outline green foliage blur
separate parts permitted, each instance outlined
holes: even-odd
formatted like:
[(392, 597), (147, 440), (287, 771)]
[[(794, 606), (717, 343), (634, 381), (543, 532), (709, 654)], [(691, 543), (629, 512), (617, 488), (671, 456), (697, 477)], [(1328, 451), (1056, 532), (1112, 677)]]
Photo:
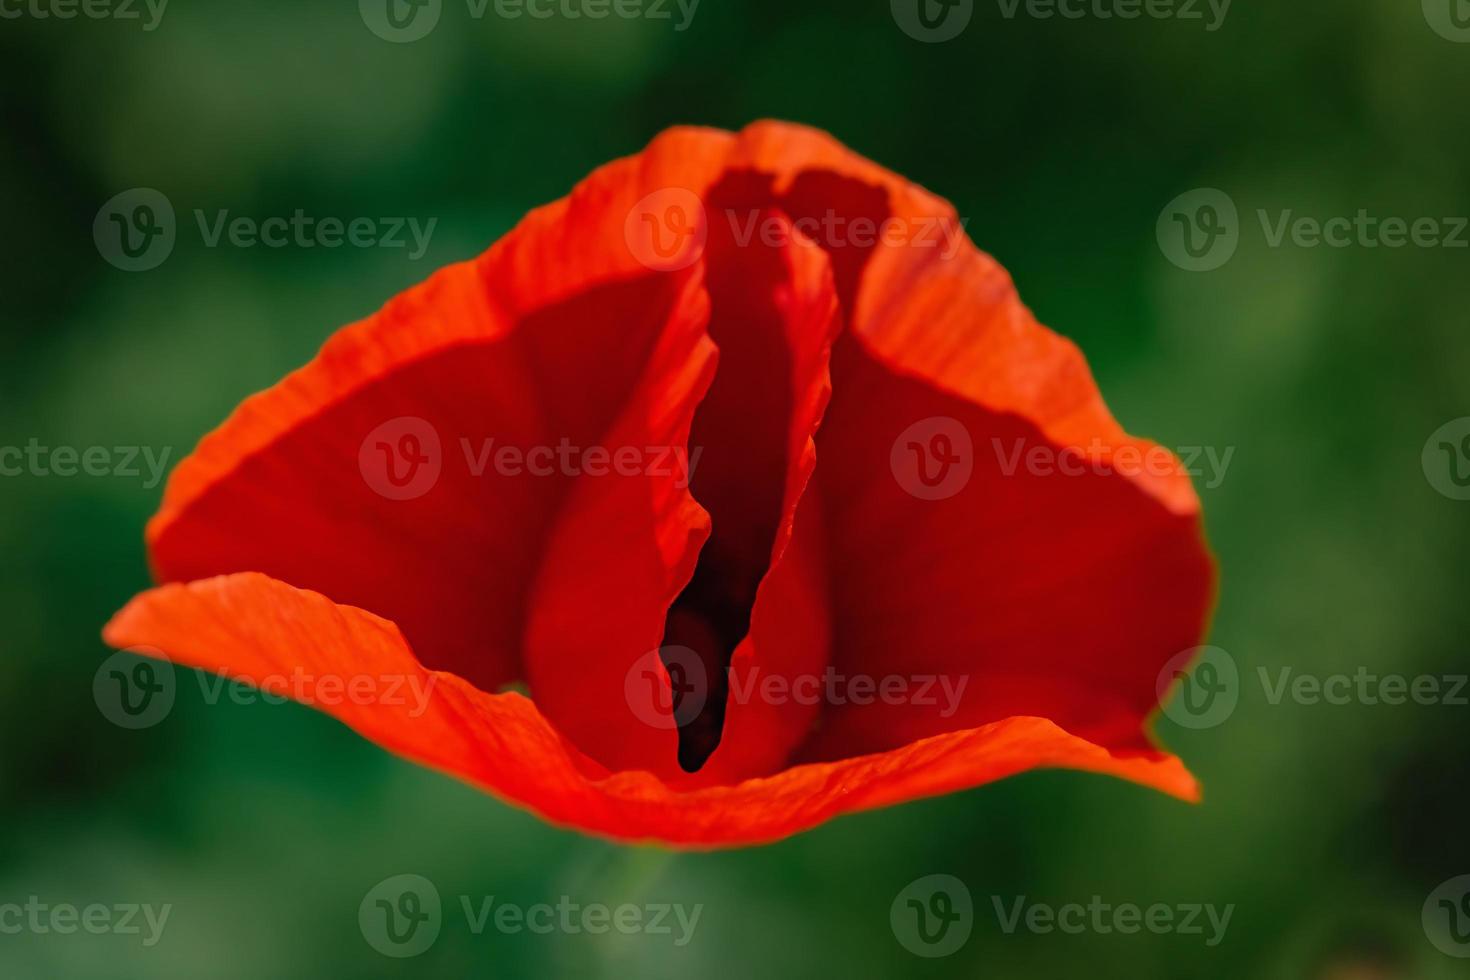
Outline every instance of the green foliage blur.
[[(699, 855), (620, 847), (560, 829), (380, 750), (324, 716), (294, 705), (206, 704), (189, 674), (166, 721), (135, 732), (108, 723), (91, 696), (105, 619), (149, 580), (140, 534), (162, 491), (140, 477), (1, 476), (0, 902), (171, 903), (171, 919), (156, 946), (125, 935), (0, 933), (0, 978), (583, 977), (1021, 977), (1438, 980), (1470, 973), (1427, 939), (1420, 910), (1439, 884), (1470, 871), (1470, 706), (1272, 703), (1258, 674), (1464, 674), (1470, 505), (1437, 491), (1420, 457), (1431, 432), (1470, 413), (1470, 249), (1274, 244), (1258, 216), (1470, 216), (1470, 47), (1431, 29), (1431, 0), (1237, 0), (1214, 31), (1202, 20), (1038, 17), (984, 0), (958, 39), (926, 44), (901, 31), (887, 0), (703, 0), (684, 31), (672, 20), (472, 17), (463, 0), (445, 0), (438, 27), (412, 44), (377, 37), (353, 2), (174, 2), (149, 31), (147, 19), (36, 17), (50, 0), (0, 0), (0, 242), (0, 445), (168, 447), (172, 464), (241, 400), (307, 360), (330, 333), (442, 265), (477, 254), (532, 207), (560, 196), (591, 169), (679, 122), (735, 128), (763, 116), (810, 123), (954, 202), (975, 241), (1005, 264), (1039, 318), (1081, 345), (1122, 424), (1169, 446), (1235, 450), (1222, 480), (1198, 482), (1223, 584), (1211, 639), (1240, 665), (1241, 703), (1225, 724), (1195, 731), (1161, 717), (1157, 735), (1203, 779), (1207, 800), (1195, 808), (1128, 784), (1079, 773), (1037, 772), (977, 790), (842, 819), (774, 846)], [(506, 902), (703, 903), (692, 942), (661, 935), (472, 933), (459, 911), (458, 895)], [(428, 250), (205, 247), (192, 213), (437, 218)], [(1235, 905), (1223, 942), (1196, 935), (1004, 932), (992, 905), (993, 901)], [(376, 882), (404, 872), (427, 876), (446, 900), (446, 925), (432, 949), (416, 959), (386, 959), (363, 940), (357, 907)], [(109, 197), (135, 186), (160, 189), (179, 212), (177, 246), (156, 270), (125, 273), (98, 255), (92, 221)], [(890, 903), (912, 880), (938, 872), (962, 878), (975, 900), (974, 934), (958, 953), (916, 958), (889, 928)], [(1183, 271), (1159, 247), (1155, 226), (1169, 201), (1199, 186), (1224, 190), (1239, 208), (1239, 250), (1214, 272)]]

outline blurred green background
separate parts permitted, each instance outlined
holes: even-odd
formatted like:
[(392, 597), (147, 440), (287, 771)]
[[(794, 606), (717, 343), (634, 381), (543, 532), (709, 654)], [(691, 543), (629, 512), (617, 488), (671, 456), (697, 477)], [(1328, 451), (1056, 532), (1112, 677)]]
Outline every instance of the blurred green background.
[[(1427, 937), (1420, 910), (1439, 884), (1469, 871), (1470, 707), (1270, 703), (1256, 672), (1464, 674), (1470, 504), (1438, 492), (1420, 457), (1431, 432), (1470, 413), (1470, 249), (1272, 246), (1255, 215), (1436, 217), (1470, 215), (1470, 44), (1454, 40), (1455, 0), (1236, 2), (1216, 31), (1199, 19), (1040, 18), (983, 0), (958, 38), (925, 44), (901, 30), (887, 0), (703, 0), (685, 31), (674, 20), (471, 17), (464, 0), (445, 0), (436, 29), (410, 44), (377, 37), (353, 2), (172, 3), (159, 21), (45, 17), (1, 3), (0, 249), (0, 445), (171, 447), (173, 463), (242, 399), (308, 359), (329, 334), (443, 264), (475, 255), (527, 211), (674, 122), (736, 127), (762, 116), (809, 122), (955, 202), (976, 242), (1007, 266), (1040, 319), (1080, 343), (1122, 423), (1167, 445), (1235, 448), (1225, 479), (1200, 491), (1223, 582), (1213, 637), (1243, 674), (1239, 708), (1220, 726), (1195, 731), (1161, 718), (1158, 735), (1202, 777), (1208, 799), (1197, 808), (1100, 776), (1052, 772), (838, 821), (774, 846), (701, 855), (621, 848), (565, 831), (393, 757), (305, 707), (206, 703), (188, 676), (167, 719), (140, 732), (110, 725), (92, 701), (101, 623), (148, 580), (140, 530), (162, 494), (143, 477), (1, 477), (0, 902), (173, 904), (161, 942), (145, 949), (137, 936), (0, 934), (0, 978), (98, 978), (892, 976), (1434, 980), (1470, 974)], [(566, 895), (583, 902), (704, 903), (693, 941), (680, 949), (667, 936), (472, 934), (456, 911), (459, 894), (529, 905)], [(191, 214), (290, 215), (298, 208), (313, 216), (437, 218), (428, 252), (415, 262), (401, 248), (205, 248)], [(990, 896), (1046, 902), (1235, 905), (1223, 943), (1178, 934), (1004, 934)], [(358, 931), (357, 906), (378, 881), (403, 872), (428, 876), (446, 900), (446, 924), (432, 950), (413, 960), (386, 959)], [(100, 257), (91, 226), (104, 201), (132, 187), (159, 188), (179, 213), (177, 247), (157, 269), (129, 274)], [(975, 898), (974, 934), (957, 954), (921, 960), (889, 929), (889, 903), (917, 877), (957, 875)], [(1222, 189), (1239, 208), (1238, 251), (1214, 272), (1186, 272), (1168, 260), (1154, 233), (1165, 205), (1198, 186)]]

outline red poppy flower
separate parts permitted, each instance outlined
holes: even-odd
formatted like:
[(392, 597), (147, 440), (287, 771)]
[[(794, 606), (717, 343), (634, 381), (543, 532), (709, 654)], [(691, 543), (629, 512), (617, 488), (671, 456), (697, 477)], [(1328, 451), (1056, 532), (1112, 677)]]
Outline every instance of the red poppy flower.
[(535, 810), (549, 820), (616, 838), (714, 846), (775, 840), (841, 814), (981, 784), (1036, 767), (1068, 767), (1120, 776), (1187, 799), (1198, 796), (1194, 778), (1146, 736), (1161, 667), (1200, 640), (1214, 575), (1189, 478), (1171, 454), (1125, 435), (1108, 413), (1077, 349), (1035, 322), (1000, 266), (971, 245), (950, 205), (810, 129), (762, 122), (738, 134), (686, 127), (665, 132), (640, 154), (599, 168), (565, 199), (537, 210), (478, 259), (446, 268), (332, 338), (310, 364), (245, 402), (174, 471), (146, 539), (160, 587), (136, 597), (104, 630), (110, 645), (157, 649), (171, 661), (290, 690), (385, 748)]

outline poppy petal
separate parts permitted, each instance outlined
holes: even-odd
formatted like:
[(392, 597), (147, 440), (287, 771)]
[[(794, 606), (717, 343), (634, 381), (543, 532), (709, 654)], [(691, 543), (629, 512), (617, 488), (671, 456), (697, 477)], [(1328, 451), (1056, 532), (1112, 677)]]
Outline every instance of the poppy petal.
[[(930, 704), (846, 704), (824, 714), (821, 727), (799, 758), (824, 760), (889, 749), (920, 738), (1018, 715), (1039, 715), (1110, 746), (1144, 746), (1143, 723), (1156, 704), (1156, 674), (1173, 656), (1199, 642), (1213, 595), (1214, 570), (1200, 530), (1197, 499), (1182, 465), (1161, 447), (1127, 436), (1111, 417), (1077, 348), (1036, 322), (1000, 265), (971, 245), (952, 206), (848, 150), (817, 130), (765, 122), (744, 130), (736, 158), (769, 176), (779, 204), (799, 220), (862, 219), (896, 229), (902, 243), (855, 249), (850, 241), (829, 243), (848, 327), (832, 358), (833, 398), (817, 442), (821, 484), (837, 488), (804, 501), (796, 523), (820, 521), (826, 529), (837, 670), (847, 676), (935, 676), (970, 682), (952, 713)], [(967, 443), (968, 484), (943, 500), (903, 486), (903, 438), (919, 445), (944, 429)], [(1032, 467), (1034, 450), (1051, 466)]]
[(491, 690), (520, 677), (520, 647), (528, 585), (570, 476), (497, 478), (497, 454), (508, 449), (529, 465), (531, 451), (562, 445), (597, 447), (643, 390), (666, 393), (671, 414), (694, 407), (688, 383), (713, 352), (703, 334), (708, 311), (699, 264), (666, 272), (651, 270), (630, 248), (606, 248), (640, 197), (666, 187), (675, 175), (715, 170), (727, 136), (690, 131), (670, 134), (642, 156), (616, 162), (597, 171), (568, 198), (534, 212), (482, 257), (446, 269), (388, 303), (381, 312), (336, 334), (313, 361), (269, 390), (247, 400), (176, 469), (147, 534), (158, 580), (183, 581), (239, 571), (258, 571), (393, 618), (432, 666), (452, 670)]
[(1066, 733), (1046, 719), (1018, 718), (922, 740), (894, 752), (796, 768), (734, 785), (679, 793), (645, 771), (610, 774), (585, 757), (544, 718), (531, 701), (517, 693), (488, 694), (453, 674), (425, 670), (394, 623), (257, 574), (247, 573), (154, 589), (134, 599), (104, 629), (107, 642), (122, 649), (155, 648), (176, 664), (210, 670), (269, 689), (282, 687), (274, 678), (290, 678), (291, 694), (396, 754), (452, 775), (534, 810), (548, 819), (621, 840), (655, 840), (701, 848), (770, 842), (846, 813), (984, 783), (1038, 766), (1063, 766), (1120, 776), (1188, 798), (1198, 789), (1177, 760), (1157, 754), (1110, 752)]

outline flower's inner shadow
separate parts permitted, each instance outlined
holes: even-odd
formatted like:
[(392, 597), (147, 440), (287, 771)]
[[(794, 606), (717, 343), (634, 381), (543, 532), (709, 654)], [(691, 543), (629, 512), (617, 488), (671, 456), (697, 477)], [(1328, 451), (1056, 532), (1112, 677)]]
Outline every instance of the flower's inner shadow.
[[(664, 632), (665, 665), (672, 671), (670, 649), (694, 650), (702, 668), (689, 673), (705, 686), (676, 692), (675, 697), (695, 697), (698, 711), (674, 713), (680, 719), (678, 764), (687, 772), (698, 772), (721, 743), (729, 691), (729, 670), (735, 650), (748, 635), (758, 587), (769, 570), (792, 455), (791, 431), (795, 389), (788, 309), (782, 303), (790, 276), (788, 253), (757, 231), (802, 218), (817, 218), (834, 209), (880, 221), (889, 213), (883, 191), (829, 174), (811, 174), (783, 195), (775, 194), (770, 175), (745, 171), (728, 174), (705, 196), (709, 233), (705, 256), (712, 312), (708, 333), (721, 352), (717, 374), (694, 417), (689, 443), (704, 453), (690, 485), (695, 499), (710, 513), (712, 528), (690, 583), (671, 605)], [(871, 250), (816, 240), (831, 260), (844, 305)]]

